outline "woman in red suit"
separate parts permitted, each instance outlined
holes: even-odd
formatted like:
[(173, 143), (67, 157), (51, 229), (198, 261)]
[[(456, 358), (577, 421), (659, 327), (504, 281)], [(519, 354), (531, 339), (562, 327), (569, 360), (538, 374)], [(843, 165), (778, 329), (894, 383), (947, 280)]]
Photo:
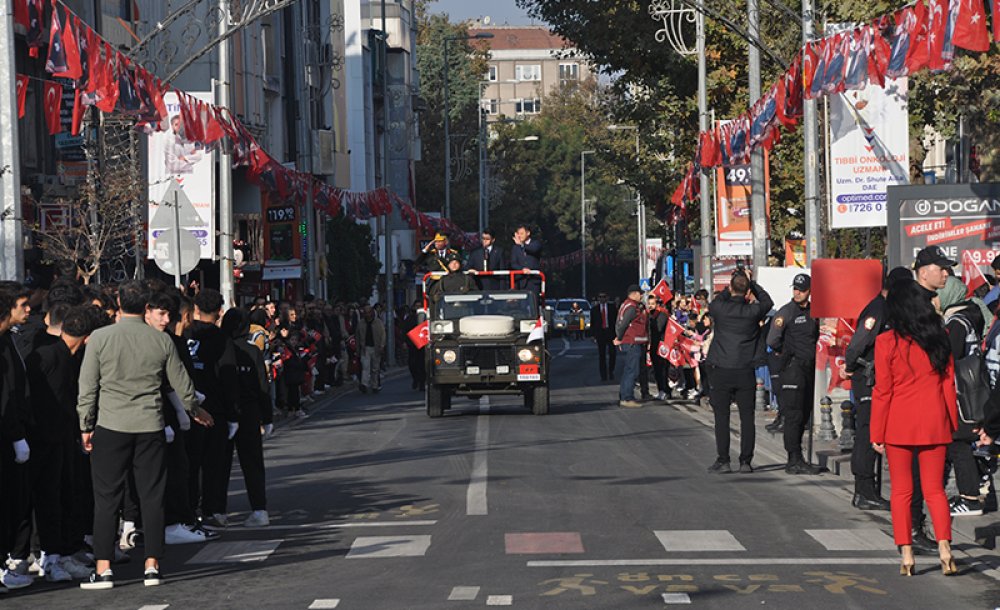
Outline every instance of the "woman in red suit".
[(946, 449), (957, 426), (957, 409), (954, 367), (948, 340), (941, 320), (930, 301), (930, 295), (915, 282), (905, 281), (893, 286), (888, 295), (886, 304), (887, 320), (892, 329), (878, 336), (875, 347), (876, 382), (872, 397), (871, 438), (874, 449), (887, 457), (891, 482), (891, 511), (895, 542), (899, 545), (902, 558), (901, 574), (912, 575), (913, 569), (911, 498), (913, 493), (912, 464), (915, 455), (919, 463), (920, 484), (934, 527), (943, 573), (949, 575), (957, 572), (950, 547), (951, 533), (950, 510), (943, 486)]

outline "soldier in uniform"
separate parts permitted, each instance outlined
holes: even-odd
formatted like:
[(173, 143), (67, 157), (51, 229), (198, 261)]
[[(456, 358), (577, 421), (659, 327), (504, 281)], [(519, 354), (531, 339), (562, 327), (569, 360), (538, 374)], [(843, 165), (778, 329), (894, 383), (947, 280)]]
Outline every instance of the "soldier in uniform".
[(875, 379), (874, 366), (874, 349), (876, 337), (886, 330), (885, 298), (891, 285), (902, 279), (912, 279), (912, 272), (902, 267), (897, 267), (884, 277), (882, 290), (859, 314), (857, 328), (846, 350), (842, 376), (851, 378), (852, 384), (852, 396), (855, 407), (855, 439), (851, 460), (852, 473), (855, 478), (855, 491), (852, 501), (853, 506), (862, 510), (889, 510), (889, 502), (881, 497), (876, 486), (877, 459), (870, 440), (871, 399)]
[(805, 461), (801, 447), (804, 430), (810, 419), (812, 407), (815, 367), (815, 351), (819, 333), (819, 323), (810, 316), (811, 277), (806, 274), (797, 274), (792, 282), (793, 296), (791, 301), (779, 309), (773, 320), (767, 339), (767, 344), (779, 358), (781, 364), (779, 398), (784, 417), (784, 445), (789, 458), (784, 471), (789, 474), (820, 474), (819, 468)]
[(462, 262), (460, 257), (457, 252), (449, 253), (446, 260), (447, 269), (448, 273), (429, 286), (429, 296), (433, 302), (438, 302), (443, 294), (466, 293), (475, 289), (475, 283), (470, 275), (462, 271)]
[(447, 260), (450, 255), (458, 256), (458, 251), (449, 247), (449, 238), (443, 233), (437, 233), (433, 241), (424, 248), (418, 263), (426, 272), (448, 272), (448, 267)]

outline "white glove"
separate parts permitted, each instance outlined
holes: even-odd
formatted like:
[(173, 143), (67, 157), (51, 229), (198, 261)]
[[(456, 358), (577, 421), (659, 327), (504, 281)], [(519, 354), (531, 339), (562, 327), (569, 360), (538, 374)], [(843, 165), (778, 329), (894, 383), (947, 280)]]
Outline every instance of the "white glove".
[(228, 439), (231, 440), (235, 437), (239, 427), (239, 422), (228, 422)]
[(167, 396), (168, 399), (176, 413), (180, 429), (184, 431), (190, 430), (191, 425), (191, 421), (178, 394), (172, 390)]
[(314, 376), (318, 376), (319, 374), (318, 368), (314, 367), (311, 370), (312, 375)]
[(12, 443), (15, 456), (15, 462), (18, 464), (24, 464), (29, 460), (30, 452), (29, 445), (25, 439), (20, 439)]
[(196, 390), (195, 389), (195, 394), (197, 401), (199, 405), (202, 405), (206, 399), (206, 396), (202, 393)]
[(273, 423), (269, 423), (262, 426), (263, 435), (264, 439), (269, 439), (273, 435), (274, 427)]
[(164, 428), (166, 438), (166, 442), (169, 444), (173, 442), (175, 438), (175, 431), (169, 425)]

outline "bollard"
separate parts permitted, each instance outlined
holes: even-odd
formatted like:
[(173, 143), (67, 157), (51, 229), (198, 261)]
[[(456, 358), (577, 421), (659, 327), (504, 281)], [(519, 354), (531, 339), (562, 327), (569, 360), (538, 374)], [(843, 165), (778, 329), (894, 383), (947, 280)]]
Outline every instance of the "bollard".
[(839, 442), (839, 446), (842, 452), (850, 452), (854, 449), (855, 439), (854, 404), (850, 401), (844, 401), (841, 405), (842, 426)]
[(817, 436), (818, 440), (825, 441), (831, 441), (837, 438), (836, 432), (832, 417), (832, 401), (829, 396), (824, 396), (821, 400), (821, 421)]
[(763, 379), (757, 378), (756, 381), (755, 406), (755, 411), (766, 411), (770, 407)]

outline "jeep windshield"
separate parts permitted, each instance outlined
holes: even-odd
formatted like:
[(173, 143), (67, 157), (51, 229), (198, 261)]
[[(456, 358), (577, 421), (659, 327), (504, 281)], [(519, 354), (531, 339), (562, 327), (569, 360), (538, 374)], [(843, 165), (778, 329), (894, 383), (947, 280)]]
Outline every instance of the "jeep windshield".
[(500, 315), (512, 317), (515, 321), (524, 320), (534, 320), (538, 317), (534, 294), (525, 292), (483, 292), (479, 293), (453, 294), (444, 294), (441, 300), (433, 305), (433, 319), (442, 320), (456, 320), (466, 316), (479, 315)]

